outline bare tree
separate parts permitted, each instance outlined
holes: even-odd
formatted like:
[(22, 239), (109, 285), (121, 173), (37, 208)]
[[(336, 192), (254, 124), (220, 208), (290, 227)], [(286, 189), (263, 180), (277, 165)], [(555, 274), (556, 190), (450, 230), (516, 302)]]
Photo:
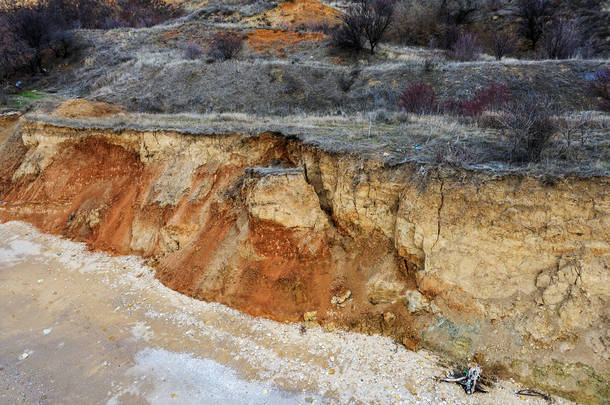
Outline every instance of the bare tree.
[(552, 0), (519, 0), (517, 6), (517, 14), (520, 34), (526, 39), (530, 41), (531, 49), (535, 50), (539, 41), (543, 34), (545, 24), (550, 20), (554, 13), (554, 6)]
[(515, 49), (515, 38), (507, 31), (494, 28), (491, 32), (489, 39), (490, 42), (489, 45), (496, 59), (496, 60), (500, 60), (505, 56), (511, 54)]
[(363, 33), (370, 46), (371, 54), (374, 54), (375, 47), (382, 39), (386, 31), (391, 24), (394, 12), (394, 0), (359, 0), (362, 4), (361, 9), (362, 11)]
[(446, 23), (458, 26), (466, 24), (470, 21), (475, 12), (481, 9), (482, 5), (482, 0), (441, 0), (439, 7), (439, 17)]
[(342, 16), (342, 24), (339, 25), (331, 37), (331, 44), (344, 49), (358, 50), (362, 49), (365, 42), (369, 43), (371, 54), (374, 54), (375, 48), (382, 39), (390, 25), (394, 14), (394, 0), (355, 0), (348, 9)]
[(574, 22), (563, 18), (558, 18), (545, 31), (542, 37), (541, 42), (542, 52), (544, 57), (552, 59), (568, 59), (574, 57), (578, 52), (582, 42), (578, 25)]
[(330, 40), (331, 45), (344, 50), (359, 51), (364, 47), (363, 22), (363, 18), (362, 3), (356, 3), (351, 5), (341, 16), (341, 24), (337, 26), (331, 35)]
[(478, 39), (476, 35), (471, 33), (462, 33), (458, 38), (456, 42), (452, 46), (449, 55), (452, 59), (460, 61), (469, 61), (476, 60), (479, 56), (481, 52), (481, 47)]

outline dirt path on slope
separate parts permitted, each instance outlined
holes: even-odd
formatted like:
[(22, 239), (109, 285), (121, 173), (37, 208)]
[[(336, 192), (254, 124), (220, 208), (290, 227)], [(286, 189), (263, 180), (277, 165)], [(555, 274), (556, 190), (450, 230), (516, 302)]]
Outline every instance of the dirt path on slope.
[(394, 344), (390, 339), (342, 332), (327, 333), (318, 328), (302, 331), (298, 324), (285, 324), (249, 317), (222, 305), (194, 300), (166, 288), (154, 278), (153, 271), (135, 257), (114, 257), (86, 251), (84, 245), (41, 234), (25, 223), (9, 222), (0, 227), (0, 404), (75, 404), (96, 403), (119, 404), (290, 404), (351, 403), (544, 404), (543, 400), (514, 396), (519, 386), (506, 382), (499, 383), (490, 394), (466, 396), (458, 386), (436, 383), (431, 377), (442, 374), (438, 358), (423, 351), (415, 353)]

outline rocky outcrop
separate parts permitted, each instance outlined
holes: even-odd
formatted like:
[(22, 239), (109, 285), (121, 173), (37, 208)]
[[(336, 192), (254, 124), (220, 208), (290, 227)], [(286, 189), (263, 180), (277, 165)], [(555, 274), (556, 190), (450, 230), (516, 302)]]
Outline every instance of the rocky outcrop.
[(269, 132), (257, 135), (189, 135), (168, 131), (80, 129), (23, 119), (2, 150), (5, 157), (20, 144), (23, 152), (11, 154), (19, 163), (7, 168), (7, 182), (0, 192), (0, 220), (24, 219), (47, 231), (82, 240), (97, 248), (122, 253), (137, 253), (152, 260), (160, 280), (170, 287), (197, 298), (221, 302), (252, 314), (280, 320), (303, 321), (303, 314), (316, 311), (315, 322), (364, 332), (390, 335), (412, 349), (424, 345), (461, 360), (476, 357), (485, 366), (581, 401), (602, 403), (608, 396), (608, 265), (610, 261), (610, 202), (608, 178), (568, 179), (549, 186), (534, 178), (493, 178), (485, 174), (463, 173), (451, 176), (439, 172), (427, 177), (427, 185), (415, 181), (417, 167), (386, 167), (382, 162), (324, 151)]

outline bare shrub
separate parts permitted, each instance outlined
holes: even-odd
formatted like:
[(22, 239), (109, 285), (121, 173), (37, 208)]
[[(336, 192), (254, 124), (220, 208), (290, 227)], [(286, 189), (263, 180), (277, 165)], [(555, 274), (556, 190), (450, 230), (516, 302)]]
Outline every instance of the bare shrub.
[(192, 60), (198, 59), (202, 56), (203, 52), (201, 48), (197, 43), (193, 42), (189, 42), (185, 47), (184, 52), (185, 58)]
[(444, 23), (441, 24), (438, 32), (435, 36), (430, 42), (429, 45), (435, 47), (441, 48), (449, 51), (458, 40), (461, 34), (460, 28), (453, 24)]
[(577, 157), (578, 151), (584, 147), (589, 134), (588, 127), (592, 120), (591, 113), (581, 113), (571, 117), (563, 117), (555, 120), (555, 124), (563, 142), (559, 150), (560, 155), (567, 159), (573, 159)]
[(508, 87), (504, 84), (498, 83), (491, 83), (491, 84), (476, 91), (473, 97), (471, 99), (459, 101), (457, 111), (459, 114), (473, 117), (476, 116), (480, 116), (484, 111), (491, 110), (497, 110), (510, 100), (510, 95), (508, 91)]
[(219, 32), (214, 34), (210, 40), (208, 46), (208, 55), (217, 60), (228, 60), (237, 56), (243, 47), (243, 38), (235, 33), (229, 32)]
[(438, 112), (438, 103), (434, 88), (427, 83), (419, 82), (412, 82), (407, 86), (399, 97), (399, 107), (408, 112), (420, 114), (430, 114)]
[(363, 33), (363, 21), (362, 12), (359, 8), (363, 7), (359, 4), (352, 4), (341, 16), (341, 23), (332, 31), (330, 38), (330, 45), (339, 49), (351, 51), (359, 51), (363, 48), (365, 41)]
[(110, 25), (115, 26), (148, 26), (164, 21), (169, 18), (179, 15), (179, 9), (161, 0), (117, 0), (110, 2), (106, 0), (41, 0), (35, 1), (17, 0), (15, 1), (0, 1), (0, 77), (4, 78), (17, 72), (29, 68), (31, 73), (46, 72), (44, 65), (51, 55), (57, 58), (65, 58), (70, 56), (74, 50), (72, 36), (69, 31), (74, 28), (105, 28)]
[(374, 54), (375, 49), (378, 44), (383, 38), (392, 21), (394, 10), (394, 0), (356, 0), (350, 5), (348, 9), (341, 17), (341, 23), (334, 31), (331, 36), (331, 44), (338, 48), (357, 51), (362, 49), (365, 42), (368, 42), (372, 54)]
[(368, 42), (371, 50), (371, 54), (373, 54), (376, 46), (383, 38), (386, 31), (392, 22), (394, 11), (394, 0), (358, 0), (363, 4), (362, 9), (364, 13), (363, 16), (363, 29), (364, 35)]
[(508, 140), (510, 145), (510, 153), (509, 160), (517, 162), (535, 162), (539, 160), (543, 151), (548, 145), (555, 131), (555, 126), (553, 122), (554, 109), (553, 104), (549, 99), (532, 92), (527, 95), (524, 99), (518, 100), (507, 104), (498, 118), (499, 122), (505, 131), (504, 134)]
[[(28, 6), (21, 6), (7, 12), (6, 19), (10, 25), (13, 35), (3, 41), (14, 41), (14, 43), (6, 43), (5, 46), (9, 47), (18, 47), (12, 51), (20, 53), (20, 58), (25, 65), (29, 66), (31, 73), (36, 73), (44, 71), (42, 64), (42, 52), (48, 45), (54, 32), (58, 30), (63, 21), (59, 21), (56, 14), (52, 14), (49, 9), (39, 4)], [(25, 66), (14, 65), (14, 69), (18, 69)]]
[(149, 27), (178, 16), (181, 13), (179, 8), (163, 0), (118, 0), (118, 4), (120, 12), (119, 19), (126, 22), (130, 27)]
[(472, 61), (478, 59), (481, 52), (481, 46), (477, 36), (471, 33), (462, 33), (458, 38), (456, 42), (452, 45), (451, 50), (449, 54), (452, 59), (459, 61)]
[(424, 2), (417, 0), (402, 0), (397, 3), (395, 7), (395, 17), (389, 34), (395, 42), (406, 44), (425, 46), (429, 45), (432, 39), (435, 38), (439, 30), (438, 11), (437, 7), (429, 2)]
[(492, 30), (489, 39), (489, 46), (496, 60), (501, 60), (505, 56), (510, 55), (515, 49), (515, 38), (508, 31), (502, 30), (496, 28)]
[(72, 32), (68, 31), (58, 30), (52, 33), (50, 39), (49, 45), (52, 50), (57, 58), (65, 58), (70, 57), (74, 50), (74, 41), (73, 37)]
[(580, 32), (578, 26), (574, 21), (570, 21), (563, 18), (558, 18), (545, 31), (541, 40), (542, 56), (546, 58), (555, 59), (568, 59), (576, 56), (581, 45), (581, 41)]
[(422, 70), (427, 73), (433, 72), (438, 66), (441, 62), (439, 58), (437, 57), (428, 57), (423, 61), (422, 66)]
[(552, 0), (519, 0), (517, 4), (517, 20), (519, 32), (525, 39), (529, 41), (531, 50), (535, 50), (539, 41), (543, 34), (545, 25), (552, 17), (555, 11), (555, 7)]
[(593, 94), (597, 99), (599, 109), (606, 112), (610, 112), (610, 66), (608, 66), (595, 73), (590, 85)]
[(430, 153), (430, 163), (434, 166), (439, 166), (455, 168), (460, 168), (466, 163), (470, 162), (475, 159), (471, 148), (468, 148), (459, 138), (452, 140), (438, 139), (426, 145), (426, 149), (429, 149)]

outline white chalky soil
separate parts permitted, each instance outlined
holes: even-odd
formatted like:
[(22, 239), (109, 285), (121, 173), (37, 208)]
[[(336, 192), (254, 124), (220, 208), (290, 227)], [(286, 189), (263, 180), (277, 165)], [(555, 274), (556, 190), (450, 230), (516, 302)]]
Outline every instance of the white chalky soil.
[(0, 404), (143, 404), (341, 404), (348, 403), (379, 404), (510, 404), (545, 404), (544, 400), (513, 395), (521, 386), (502, 381), (488, 394), (466, 395), (459, 386), (435, 382), (431, 377), (444, 374), (437, 357), (424, 351), (411, 352), (386, 338), (342, 332), (327, 333), (318, 328), (299, 333), (300, 325), (280, 323), (248, 316), (219, 304), (197, 301), (167, 289), (154, 278), (154, 272), (135, 257), (116, 257), (90, 252), (81, 244), (42, 234), (23, 222), (0, 223)]

